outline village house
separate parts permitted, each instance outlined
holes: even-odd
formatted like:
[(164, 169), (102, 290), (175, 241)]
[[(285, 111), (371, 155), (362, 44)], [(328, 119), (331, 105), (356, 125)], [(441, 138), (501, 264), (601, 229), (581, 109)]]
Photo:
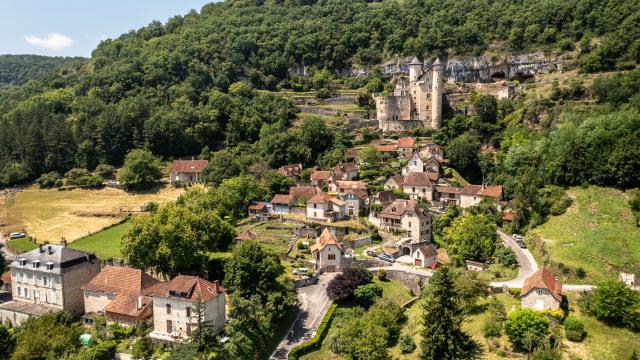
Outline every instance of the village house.
[(106, 266), (90, 281), (82, 287), (84, 297), (85, 319), (90, 319), (93, 314), (104, 315), (108, 324), (117, 323), (126, 326), (137, 324), (152, 316), (152, 303), (151, 298), (143, 295), (143, 291), (161, 282), (141, 270), (126, 267)]
[(453, 206), (455, 205), (460, 206), (461, 200), (461, 196), (463, 188), (448, 186), (435, 186), (435, 200), (440, 201), (443, 206)]
[(537, 310), (558, 309), (562, 301), (562, 284), (546, 267), (542, 266), (536, 272), (526, 279), (521, 291), (521, 306), (524, 308), (529, 308)]
[(344, 254), (344, 250), (342, 246), (331, 233), (328, 228), (325, 228), (314, 244), (310, 248), (315, 271), (322, 269), (327, 272), (331, 272), (340, 271), (342, 267), (342, 261)]
[(339, 195), (343, 195), (346, 191), (351, 190), (360, 190), (366, 193), (368, 186), (366, 182), (362, 181), (337, 181), (329, 186), (329, 192), (336, 193)]
[(420, 242), (411, 255), (413, 260), (413, 265), (427, 268), (435, 266), (437, 263), (438, 252), (434, 245), (428, 242)]
[(279, 168), (277, 172), (281, 175), (288, 178), (298, 181), (301, 179), (303, 168), (302, 169), (302, 164), (298, 163), (299, 164), (292, 164), (284, 165)]
[(10, 266), (13, 300), (0, 304), (0, 322), (9, 321), (14, 325), (19, 325), (30, 317), (36, 317), (50, 311), (66, 310), (76, 315), (84, 314), (84, 300), (81, 286), (91, 280), (100, 271), (100, 262), (94, 255), (79, 250), (67, 248), (66, 241), (61, 245), (47, 245), (41, 244), (35, 249), (16, 257)]
[(423, 241), (430, 241), (431, 237), (431, 218), (430, 214), (419, 207), (416, 201), (412, 200), (397, 199), (383, 209), (379, 214), (380, 220), (380, 227), (387, 231), (400, 230), (404, 232), (406, 237), (418, 242)]
[(471, 260), (465, 260), (465, 266), (466, 270), (471, 271), (480, 272), (486, 270), (488, 267), (485, 263)]
[(391, 203), (396, 200), (396, 196), (393, 190), (384, 190), (378, 192), (373, 195), (371, 199), (371, 203), (374, 204), (381, 206), (383, 208), (390, 204)]
[(294, 201), (293, 196), (289, 195), (281, 194), (276, 194), (270, 201), (272, 207), (270, 212), (273, 214), (289, 214), (291, 211), (291, 209), (295, 202)]
[(341, 180), (344, 181), (354, 180), (358, 177), (358, 173), (359, 167), (355, 163), (351, 162), (346, 162), (348, 163), (343, 163), (336, 165), (332, 172), (332, 179), (335, 181)]
[(334, 180), (330, 178), (332, 177), (332, 175), (331, 171), (315, 170), (311, 173), (310, 177), (311, 183), (314, 186), (321, 188), (326, 184), (328, 185), (328, 182), (332, 182)]
[(251, 216), (266, 214), (268, 213), (267, 205), (263, 202), (257, 202), (250, 205), (249, 204), (248, 211), (248, 215)]
[(415, 142), (413, 138), (411, 137), (401, 137), (403, 138), (398, 138), (396, 146), (396, 151), (401, 154), (404, 153), (408, 153), (406, 152), (412, 153), (414, 150)]
[(469, 184), (465, 186), (460, 194), (460, 205), (462, 208), (466, 208), (478, 205), (483, 199), (488, 198), (498, 201), (503, 200), (503, 189), (501, 185), (495, 186), (477, 185), (473, 185)]
[(441, 125), (444, 65), (438, 58), (425, 68), (425, 64), (414, 57), (412, 61), (407, 64), (409, 71), (409, 78), (401, 77), (396, 78), (394, 90), (387, 96), (375, 95), (376, 111), (376, 117), (379, 129), (385, 132), (392, 131), (407, 131), (417, 128), (428, 128), (439, 129)]
[(350, 149), (346, 149), (344, 153), (344, 158), (345, 162), (349, 162), (356, 163), (356, 162), (358, 158), (358, 154), (357, 150), (353, 148), (348, 148)]
[(307, 201), (307, 218), (310, 219), (329, 221), (329, 222), (343, 219), (345, 212), (345, 202), (341, 200), (331, 196), (326, 193), (321, 193), (316, 195)]
[(208, 160), (173, 160), (170, 172), (170, 185), (178, 181), (183, 182), (200, 182), (202, 173), (208, 164)]
[(293, 198), (295, 203), (302, 204), (306, 203), (308, 200), (317, 194), (321, 193), (321, 191), (318, 187), (312, 186), (298, 186), (289, 188), (289, 193)]
[(401, 191), (404, 181), (404, 176), (400, 175), (392, 175), (384, 184), (384, 189), (389, 190), (396, 190), (400, 189)]
[(182, 342), (187, 341), (192, 330), (195, 326), (196, 316), (193, 302), (200, 302), (203, 310), (203, 320), (211, 325), (214, 334), (220, 333), (226, 321), (225, 304), (225, 295), (226, 291), (217, 281), (211, 282), (197, 276), (178, 275), (170, 281), (158, 284), (148, 289), (145, 294), (151, 297), (153, 302), (153, 331), (149, 334), (151, 338), (168, 341)]
[(349, 189), (337, 197), (345, 202), (345, 215), (351, 217), (358, 217), (360, 213), (360, 210), (365, 208), (367, 199), (368, 197), (367, 192), (359, 189)]
[(422, 199), (426, 201), (431, 202), (433, 199), (434, 184), (427, 173), (421, 172), (412, 172), (405, 176), (402, 187), (403, 191), (408, 194), (410, 199), (415, 200)]
[(382, 159), (386, 159), (393, 158), (396, 156), (396, 145), (394, 144), (377, 144), (375, 146), (380, 153)]

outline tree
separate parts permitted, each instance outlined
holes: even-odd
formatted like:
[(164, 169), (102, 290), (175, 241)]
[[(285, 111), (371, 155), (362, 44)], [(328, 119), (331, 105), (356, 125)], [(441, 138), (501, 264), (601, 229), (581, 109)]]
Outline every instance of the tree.
[(360, 151), (359, 155), (359, 159), (363, 162), (369, 166), (374, 166), (381, 161), (381, 154), (379, 150), (373, 145), (367, 145)]
[(434, 273), (423, 293), (423, 304), (422, 312), (423, 328), (421, 332), (421, 351), (420, 358), (424, 360), (447, 359), (467, 359), (472, 358), (475, 344), (469, 335), (462, 330), (462, 324), (464, 320), (464, 310), (460, 301), (460, 297), (454, 285), (455, 277), (454, 271), (445, 265)]
[(446, 244), (450, 245), (452, 253), (460, 256), (464, 259), (471, 259), (484, 261), (493, 255), (496, 249), (497, 237), (495, 226), (491, 220), (485, 215), (480, 214), (476, 215), (468, 213), (455, 219), (450, 227), (446, 228), (444, 232), (444, 240)]
[(327, 293), (329, 298), (334, 301), (342, 301), (347, 300), (353, 297), (355, 289), (359, 286), (367, 284), (372, 280), (372, 275), (368, 270), (354, 267), (351, 267), (346, 269), (341, 273), (335, 276), (329, 283), (327, 287)]
[(273, 195), (278, 194), (288, 193), (289, 189), (295, 185), (295, 181), (282, 175), (275, 171), (269, 171), (264, 174), (260, 181), (262, 186), (268, 192), (268, 196), (270, 199)]
[(173, 350), (167, 360), (191, 360), (198, 359), (198, 356), (202, 353), (198, 349), (198, 345), (191, 343), (180, 345)]
[(136, 341), (133, 345), (131, 355), (133, 359), (138, 360), (145, 360), (152, 359), (153, 351), (153, 345), (151, 341), (147, 336), (143, 336)]
[(640, 190), (635, 190), (630, 193), (630, 197), (628, 201), (630, 207), (632, 212), (634, 215), (636, 222), (636, 226), (640, 226)]
[(267, 191), (253, 176), (247, 175), (242, 175), (237, 177), (226, 179), (217, 187), (210, 190), (211, 200), (222, 217), (231, 219), (233, 221), (246, 217), (246, 212), (247, 208), (253, 201), (262, 199), (266, 200)]
[(473, 104), (476, 111), (476, 115), (479, 121), (483, 123), (495, 124), (497, 120), (498, 107), (498, 103), (495, 97), (490, 95), (480, 95), (478, 99)]
[(12, 333), (11, 333), (7, 327), (0, 325), (0, 360), (8, 360), (14, 349), (16, 340)]
[(99, 164), (95, 169), (95, 173), (104, 179), (113, 179), (115, 175), (116, 170), (114, 166), (107, 164)]
[(632, 329), (636, 330), (640, 329), (640, 293), (629, 288), (622, 282), (615, 280), (608, 280), (598, 285), (593, 292), (583, 294), (580, 304), (583, 309), (589, 314), (601, 320), (612, 324), (626, 326)]
[(143, 189), (148, 188), (155, 184), (163, 176), (160, 160), (154, 156), (150, 151), (142, 149), (133, 149), (127, 155), (119, 179), (120, 182), (131, 188), (138, 189)]
[(452, 140), (445, 148), (445, 153), (451, 166), (458, 170), (465, 178), (476, 181), (482, 181), (478, 166), (479, 161), (478, 156), (481, 146), (478, 137), (468, 132), (466, 132)]
[(214, 337), (214, 330), (210, 321), (205, 319), (205, 304), (202, 300), (202, 296), (199, 292), (192, 304), (193, 313), (192, 314), (192, 318), (187, 321), (191, 322), (192, 327), (190, 337), (191, 343), (195, 344), (200, 351), (204, 351), (207, 345)]
[(487, 296), (487, 290), (489, 287), (488, 283), (478, 278), (478, 273), (470, 271), (463, 271), (455, 278), (455, 287), (460, 296), (460, 300), (465, 311), (468, 312), (472, 311), (474, 306), (479, 298)]
[(507, 319), (505, 307), (496, 297), (492, 297), (488, 309), (490, 316), (489, 318), (483, 327), (483, 335), (488, 338), (491, 337), (498, 337), (502, 334), (503, 322)]
[(505, 332), (511, 342), (515, 345), (531, 352), (541, 341), (548, 333), (550, 324), (549, 320), (539, 313), (534, 310), (526, 308), (521, 308), (509, 313), (504, 325)]
[(219, 185), (223, 180), (229, 178), (240, 175), (242, 168), (236, 157), (226, 150), (223, 150), (213, 153), (209, 161), (202, 174), (204, 181), (215, 186)]
[(566, 338), (571, 341), (577, 342), (582, 340), (585, 334), (583, 322), (577, 318), (573, 316), (569, 316), (563, 322), (565, 333)]
[(332, 350), (350, 359), (373, 360), (388, 360), (387, 342), (388, 332), (383, 324), (376, 323), (363, 316), (364, 317), (349, 318), (338, 330), (336, 334), (332, 339), (331, 346)]
[(209, 251), (225, 250), (235, 236), (233, 228), (225, 221), (220, 218), (215, 210), (202, 209), (194, 210), (188, 207), (174, 204), (167, 204), (162, 206), (154, 213), (134, 218), (132, 226), (122, 239), (122, 253), (127, 262), (132, 266), (146, 270), (150, 269), (172, 277), (182, 272), (191, 271), (203, 272), (207, 263)]
[(83, 332), (81, 326), (77, 324), (69, 313), (62, 311), (58, 312), (50, 312), (36, 318), (34, 317), (29, 319), (21, 325), (16, 333), (16, 343), (14, 352), (11, 358), (15, 360), (39, 359), (43, 360), (48, 359), (57, 359), (62, 358), (65, 354), (75, 352), (80, 346), (79, 337)]
[(353, 294), (356, 299), (361, 303), (366, 306), (368, 306), (374, 302), (378, 298), (382, 296), (383, 289), (380, 285), (371, 283), (369, 284), (361, 285), (355, 288)]
[(39, 187), (43, 189), (55, 187), (59, 187), (63, 185), (62, 176), (58, 173), (54, 171), (41, 175), (36, 181), (39, 185)]

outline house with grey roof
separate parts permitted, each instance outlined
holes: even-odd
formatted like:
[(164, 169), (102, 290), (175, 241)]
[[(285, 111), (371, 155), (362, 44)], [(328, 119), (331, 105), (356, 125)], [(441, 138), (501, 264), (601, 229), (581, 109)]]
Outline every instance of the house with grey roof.
[(66, 247), (66, 240), (61, 245), (51, 245), (41, 244), (35, 249), (16, 257), (10, 265), (12, 293), (13, 300), (0, 304), (0, 322), (7, 320), (14, 325), (19, 325), (30, 317), (39, 316), (47, 312), (65, 310), (77, 315), (84, 314), (84, 303), (82, 287), (100, 272), (100, 261), (92, 254)]

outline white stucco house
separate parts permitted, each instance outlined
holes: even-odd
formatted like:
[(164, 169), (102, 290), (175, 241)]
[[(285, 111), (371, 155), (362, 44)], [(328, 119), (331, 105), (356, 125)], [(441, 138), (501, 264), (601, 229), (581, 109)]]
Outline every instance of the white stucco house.
[(198, 182), (202, 181), (201, 175), (205, 168), (208, 164), (208, 160), (197, 160), (193, 159), (191, 160), (173, 160), (172, 167), (170, 173), (170, 183), (175, 183), (176, 181), (187, 182)]
[(306, 214), (308, 219), (320, 220), (329, 222), (343, 219), (345, 216), (345, 202), (337, 198), (331, 196), (326, 193), (317, 194), (307, 201), (307, 205)]
[(344, 255), (344, 249), (342, 246), (331, 233), (327, 227), (325, 229), (310, 248), (314, 265), (314, 270), (324, 269), (325, 271), (330, 272), (340, 271), (342, 266), (342, 259)]
[(431, 237), (431, 217), (429, 213), (419, 207), (416, 201), (412, 200), (397, 199), (383, 209), (379, 215), (379, 226), (387, 231), (391, 231), (398, 230), (404, 233), (404, 236), (415, 241), (430, 241)]
[(558, 309), (562, 301), (562, 284), (546, 267), (542, 266), (536, 272), (526, 279), (521, 291), (521, 306), (525, 308), (529, 308), (537, 310)]
[(426, 267), (430, 267), (437, 263), (437, 258), (438, 254), (436, 249), (434, 245), (430, 243), (426, 242), (421, 242), (415, 249), (412, 254), (413, 264), (416, 266)]
[(145, 293), (153, 299), (153, 331), (148, 335), (152, 338), (168, 341), (183, 342), (188, 341), (191, 330), (195, 328), (194, 302), (200, 301), (204, 309), (204, 320), (212, 327), (215, 334), (221, 332), (226, 321), (225, 296), (226, 291), (217, 281), (211, 282), (197, 276), (179, 275), (168, 282), (160, 283), (148, 289)]

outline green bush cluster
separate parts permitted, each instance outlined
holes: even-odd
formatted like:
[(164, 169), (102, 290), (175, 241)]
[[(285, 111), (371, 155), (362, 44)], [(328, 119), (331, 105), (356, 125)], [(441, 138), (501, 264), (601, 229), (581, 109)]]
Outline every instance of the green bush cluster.
[(564, 321), (563, 326), (564, 324), (565, 334), (566, 338), (571, 341), (577, 342), (581, 341), (584, 337), (585, 333), (584, 326), (581, 320), (573, 316), (568, 316)]

